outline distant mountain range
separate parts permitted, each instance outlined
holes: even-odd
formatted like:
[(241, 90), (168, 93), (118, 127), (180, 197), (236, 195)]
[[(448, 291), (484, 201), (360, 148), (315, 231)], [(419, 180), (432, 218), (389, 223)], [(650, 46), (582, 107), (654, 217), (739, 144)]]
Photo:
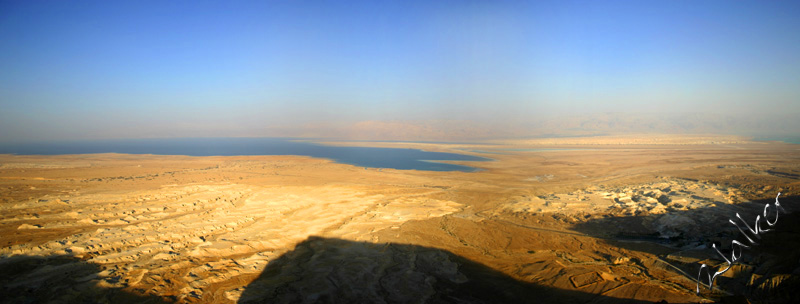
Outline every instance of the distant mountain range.
[(528, 121), (505, 121), (501, 119), (497, 121), (433, 120), (364, 121), (348, 124), (332, 124), (320, 123), (298, 127), (270, 128), (270, 135), (285, 136), (338, 138), (356, 140), (448, 141), (509, 138), (558, 137), (633, 134), (717, 134), (750, 136), (758, 138), (770, 138), (800, 135), (800, 120), (793, 115), (787, 114), (772, 116), (759, 114), (749, 115), (733, 115), (713, 113), (624, 113), (620, 112), (533, 118)]

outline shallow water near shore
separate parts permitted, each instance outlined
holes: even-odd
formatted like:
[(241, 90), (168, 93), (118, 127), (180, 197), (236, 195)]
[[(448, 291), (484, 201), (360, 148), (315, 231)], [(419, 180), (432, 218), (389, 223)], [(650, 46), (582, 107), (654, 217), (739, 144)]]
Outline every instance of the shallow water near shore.
[(86, 154), (107, 153), (174, 155), (201, 156), (288, 155), (296, 155), (330, 159), (337, 162), (370, 168), (387, 168), (404, 170), (457, 171), (472, 172), (480, 169), (467, 166), (443, 163), (437, 161), (486, 161), (491, 159), (474, 156), (453, 153), (431, 152), (414, 149), (355, 147), (329, 146), (280, 138), (182, 138), (178, 139), (136, 139), (114, 140), (72, 141), (61, 141), (0, 145), (0, 154), (40, 155)]
[(791, 144), (800, 144), (800, 136), (768, 136), (766, 137), (758, 137), (754, 138), (754, 140), (759, 141), (778, 141)]

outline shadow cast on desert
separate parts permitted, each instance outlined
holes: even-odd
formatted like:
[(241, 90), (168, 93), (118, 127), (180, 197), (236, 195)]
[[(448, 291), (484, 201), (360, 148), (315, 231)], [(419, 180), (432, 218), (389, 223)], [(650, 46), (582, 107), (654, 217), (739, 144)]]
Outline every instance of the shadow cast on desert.
[(106, 275), (110, 271), (105, 271), (102, 266), (67, 255), (57, 255), (53, 256), (16, 256), (0, 259), (0, 303), (166, 303), (171, 302), (155, 296), (132, 294), (110, 284), (115, 279), (113, 275)]
[(270, 262), (260, 276), (245, 288), (238, 303), (646, 303), (641, 301), (608, 297), (601, 295), (565, 290), (519, 281), (491, 268), (444, 250), (408, 244), (378, 244), (312, 236), (300, 243), (291, 251)]
[[(727, 267), (727, 263), (711, 245), (714, 244), (727, 259), (731, 259), (733, 239), (750, 247), (743, 249), (729, 270), (715, 279), (714, 290), (710, 292), (707, 286), (700, 286), (701, 293), (723, 302), (744, 300), (761, 303), (800, 303), (800, 244), (800, 196), (789, 196), (778, 199), (785, 212), (780, 213), (774, 227), (766, 224), (763, 213), (765, 204), (773, 206), (769, 211), (770, 221), (774, 221), (774, 198), (731, 204), (716, 202), (710, 207), (685, 210), (674, 210), (661, 214), (642, 214), (596, 218), (575, 224), (571, 229), (591, 236), (604, 239), (611, 244), (624, 249), (650, 253), (657, 256), (663, 267), (680, 274), (691, 282), (694, 290), (701, 264), (707, 264), (712, 274)], [(746, 225), (754, 229), (757, 216), (761, 216), (759, 228), (771, 230), (753, 236)], [(736, 222), (757, 244), (752, 244), (730, 220)], [(703, 277), (702, 284), (707, 284), (708, 279)]]

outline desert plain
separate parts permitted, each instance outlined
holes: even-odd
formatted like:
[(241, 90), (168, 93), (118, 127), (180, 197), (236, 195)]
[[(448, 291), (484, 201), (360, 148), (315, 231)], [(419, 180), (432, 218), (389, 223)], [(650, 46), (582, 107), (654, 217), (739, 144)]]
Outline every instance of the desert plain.
[[(420, 149), (474, 155), (493, 159), (485, 162), (450, 162), (481, 169), (475, 172), (444, 172), (366, 168), (301, 156), (248, 156), (204, 157), (114, 154), (60, 155), (0, 155), (0, 303), (61, 302), (138, 303), (292, 303), (296, 302), (451, 303), (596, 303), (789, 302), (796, 300), (800, 265), (800, 223), (796, 214), (800, 187), (800, 145), (772, 142), (757, 142), (730, 136), (672, 136), (662, 135), (495, 141), (471, 144), (392, 142), (330, 142), (326, 144)], [(764, 232), (730, 269), (716, 278), (713, 291), (703, 285), (696, 294), (698, 270), (703, 263), (715, 270), (726, 263), (710, 244), (729, 257), (732, 239), (747, 241), (730, 221), (738, 214), (751, 226), (766, 204), (774, 203), (779, 192), (784, 211), (770, 231)]]

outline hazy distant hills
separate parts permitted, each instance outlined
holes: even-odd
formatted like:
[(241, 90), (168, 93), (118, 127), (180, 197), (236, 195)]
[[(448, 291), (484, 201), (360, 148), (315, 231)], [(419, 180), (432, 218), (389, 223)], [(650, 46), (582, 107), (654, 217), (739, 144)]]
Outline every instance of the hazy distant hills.
[(472, 140), (506, 138), (552, 137), (632, 134), (723, 134), (773, 138), (800, 134), (800, 120), (789, 114), (775, 115), (771, 116), (758, 114), (750, 115), (735, 115), (711, 113), (599, 113), (595, 114), (555, 116), (535, 118), (526, 121), (514, 120), (499, 122), (451, 120), (365, 121), (348, 124), (333, 125), (323, 123), (301, 127), (293, 127), (270, 130), (301, 137), (330, 137), (357, 140), (446, 141)]

